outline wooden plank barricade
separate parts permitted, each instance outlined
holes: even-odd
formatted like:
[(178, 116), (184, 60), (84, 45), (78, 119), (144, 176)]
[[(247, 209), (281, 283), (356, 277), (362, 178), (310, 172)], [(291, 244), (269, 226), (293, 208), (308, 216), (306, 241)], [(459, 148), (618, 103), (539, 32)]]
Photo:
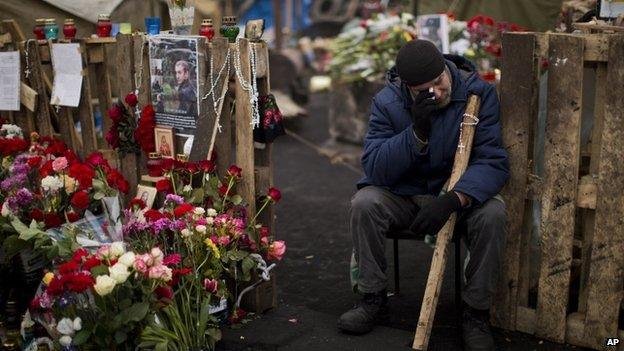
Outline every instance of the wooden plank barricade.
[(503, 137), (510, 158), (511, 177), (503, 192), (508, 208), (508, 234), (502, 269), (491, 315), (493, 324), (498, 327), (529, 333), (548, 340), (601, 350), (605, 348), (607, 338), (615, 338), (624, 334), (622, 303), (624, 287), (624, 167), (624, 83), (624, 61), (621, 54), (624, 50), (624, 35), (599, 33), (583, 34), (507, 33), (503, 38), (502, 78), (500, 87)]

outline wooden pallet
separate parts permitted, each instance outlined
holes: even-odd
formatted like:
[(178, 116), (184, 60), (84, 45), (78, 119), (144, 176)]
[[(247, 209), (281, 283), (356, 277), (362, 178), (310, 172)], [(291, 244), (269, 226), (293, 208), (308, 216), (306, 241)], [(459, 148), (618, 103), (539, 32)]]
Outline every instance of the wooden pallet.
[[(622, 192), (624, 188), (624, 104), (624, 58), (624, 36), (605, 34), (558, 34), (510, 33), (504, 35), (501, 88), (501, 111), (504, 139), (511, 162), (511, 178), (504, 190), (509, 216), (509, 231), (499, 286), (492, 311), (492, 320), (498, 327), (530, 333), (545, 339), (603, 350), (606, 337), (617, 337), (624, 283), (624, 199)], [(531, 253), (533, 202), (540, 203), (541, 210), (539, 238), (533, 232), (533, 240), (538, 239), (540, 244), (539, 262)], [(547, 69), (546, 119), (544, 129), (539, 131), (538, 114), (540, 78)], [(534, 175), (534, 161), (537, 150), (536, 135), (544, 137), (543, 172), (540, 177)], [(590, 143), (582, 142), (581, 131), (586, 122), (582, 116), (593, 111)], [(595, 90), (584, 90), (584, 72), (595, 74)], [(530, 267), (539, 264), (539, 279), (530, 279)], [(530, 283), (538, 280), (537, 287)]]

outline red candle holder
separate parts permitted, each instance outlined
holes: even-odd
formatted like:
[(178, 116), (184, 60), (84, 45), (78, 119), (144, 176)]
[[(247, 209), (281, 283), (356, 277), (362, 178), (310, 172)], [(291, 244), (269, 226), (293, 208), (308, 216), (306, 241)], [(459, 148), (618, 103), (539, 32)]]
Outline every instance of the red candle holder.
[(215, 31), (213, 25), (212, 19), (204, 19), (202, 22), (199, 32), (199, 35), (206, 37), (210, 42), (215, 35)]
[(45, 26), (45, 19), (39, 18), (40, 19), (36, 19), (36, 24), (33, 30), (33, 32), (37, 40), (46, 40), (44, 28)]
[(112, 29), (112, 24), (110, 19), (110, 15), (102, 14), (98, 16), (98, 21), (96, 27), (96, 34), (100, 37), (109, 37), (111, 33)]
[(65, 37), (65, 39), (74, 39), (76, 35), (77, 31), (73, 19), (66, 19), (64, 23), (63, 29), (63, 33)]

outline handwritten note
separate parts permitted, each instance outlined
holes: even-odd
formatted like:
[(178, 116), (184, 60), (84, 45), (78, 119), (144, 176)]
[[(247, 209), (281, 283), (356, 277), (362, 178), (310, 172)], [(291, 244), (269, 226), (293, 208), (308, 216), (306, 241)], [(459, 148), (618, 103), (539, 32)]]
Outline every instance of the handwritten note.
[(0, 52), (0, 110), (20, 111), (20, 59), (19, 52), (15, 51), (11, 52)]
[(70, 43), (68, 44), (52, 44), (51, 53), (52, 62), (54, 70), (54, 80), (51, 99), (51, 104), (56, 105), (74, 107), (78, 107), (80, 98), (82, 83), (82, 59), (80, 51), (80, 45), (76, 43)]

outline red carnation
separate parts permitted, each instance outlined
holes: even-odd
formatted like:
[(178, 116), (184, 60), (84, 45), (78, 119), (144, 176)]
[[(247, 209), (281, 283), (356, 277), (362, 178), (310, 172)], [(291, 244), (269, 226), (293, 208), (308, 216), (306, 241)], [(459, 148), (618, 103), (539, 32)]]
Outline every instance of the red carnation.
[(203, 172), (208, 173), (213, 173), (215, 169), (215, 164), (213, 161), (209, 160), (202, 160), (198, 162), (198, 166)]
[(81, 249), (76, 250), (73, 255), (71, 260), (77, 263), (81, 263), (83, 257), (87, 257), (89, 254), (87, 250), (83, 248), (79, 248)]
[(132, 107), (136, 106), (138, 102), (138, 100), (137, 96), (133, 93), (128, 93), (130, 94), (126, 95), (125, 99), (124, 99), (127, 104)]
[(96, 256), (92, 256), (88, 258), (87, 258), (82, 267), (83, 269), (84, 270), (89, 271), (94, 267), (98, 266), (102, 264), (101, 260), (99, 260)]
[(228, 168), (227, 173), (231, 176), (232, 176), (236, 178), (240, 178), (242, 175), (242, 169), (235, 165), (232, 165)]
[(144, 214), (144, 216), (148, 222), (154, 222), (160, 219), (165, 217), (165, 215), (160, 212), (160, 211), (152, 209), (148, 209)]
[(53, 213), (45, 213), (44, 216), (44, 221), (46, 229), (54, 228), (58, 227), (63, 224), (63, 222), (59, 216)]
[(122, 117), (123, 112), (120, 106), (118, 105), (113, 105), (113, 107), (112, 107), (107, 111), (109, 116), (113, 122), (115, 124), (119, 123)]
[(156, 125), (155, 117), (155, 113), (151, 105), (146, 105), (141, 112), (141, 116), (138, 122), (137, 127), (134, 132), (134, 136), (141, 148), (146, 154), (152, 152), (156, 150), (155, 146), (154, 129)]
[(36, 208), (30, 212), (30, 214), (31, 218), (38, 222), (40, 222), (44, 220), (44, 215), (42, 211), (40, 209)]
[(179, 264), (182, 261), (181, 258), (180, 254), (174, 253), (176, 254), (167, 255), (169, 256), (164, 257), (163, 261), (163, 265), (167, 266), (171, 266)]
[(186, 165), (186, 170), (190, 173), (192, 174), (197, 172), (198, 171), (198, 167), (196, 163), (190, 162), (189, 161)]
[(90, 200), (88, 193), (84, 191), (79, 191), (75, 193), (74, 193), (70, 201), (72, 206), (76, 208), (81, 210), (85, 210), (89, 206)]
[(89, 165), (82, 163), (76, 163), (70, 166), (68, 174), (79, 182), (79, 190), (86, 190), (92, 186), (92, 181), (95, 176), (95, 172)]
[(88, 289), (94, 285), (94, 281), (92, 276), (82, 273), (77, 274), (72, 274), (69, 279), (67, 283), (67, 288), (73, 292), (80, 293)]
[(120, 140), (119, 138), (119, 134), (118, 130), (116, 126), (112, 126), (110, 130), (106, 133), (105, 138), (108, 143), (112, 148), (115, 148), (119, 147)]
[(170, 179), (162, 179), (158, 181), (157, 181), (156, 185), (157, 191), (161, 192), (172, 193), (173, 191), (172, 183), (168, 180)]
[(129, 182), (124, 179), (125, 178), (120, 178), (116, 184), (118, 190), (123, 193), (126, 194), (129, 192), (130, 188)]
[(50, 282), (46, 290), (47, 293), (52, 296), (57, 296), (61, 295), (64, 291), (64, 283), (60, 276), (55, 276)]
[(71, 223), (73, 223), (79, 220), (80, 218), (80, 216), (76, 213), (72, 211), (71, 211), (66, 214), (67, 218), (67, 220)]
[(142, 209), (146, 207), (146, 205), (144, 201), (138, 198), (135, 198), (131, 200), (128, 207), (131, 208), (139, 207), (138, 208), (138, 209)]
[(191, 212), (194, 210), (194, 206), (190, 204), (184, 203), (175, 208), (173, 212), (174, 216), (179, 218), (190, 212)]
[(74, 261), (70, 261), (60, 265), (58, 269), (60, 274), (63, 275), (78, 271), (79, 269), (79, 264)]
[(50, 175), (54, 173), (54, 171), (52, 165), (53, 161), (51, 160), (49, 160), (44, 163), (44, 165), (40, 168), (39, 172), (41, 177), (43, 178)]
[(169, 171), (173, 169), (175, 165), (175, 161), (172, 159), (167, 158), (162, 160), (161, 169), (162, 167), (163, 172), (165, 172)]
[(154, 292), (158, 298), (158, 299), (162, 299), (171, 300), (173, 297), (173, 291), (170, 287), (162, 286), (158, 286), (154, 291)]
[(268, 197), (276, 203), (280, 201), (281, 197), (281, 193), (279, 189), (272, 187), (268, 189)]
[(86, 161), (88, 164), (94, 167), (99, 166), (106, 168), (110, 168), (110, 167), (107, 160), (106, 160), (101, 152), (94, 152), (87, 156)]
[(31, 168), (35, 168), (39, 166), (42, 160), (42, 157), (38, 156), (35, 156), (28, 159), (27, 163)]
[(63, 154), (67, 148), (67, 147), (63, 141), (57, 139), (51, 138), (49, 142), (49, 146), (46, 148), (45, 153), (49, 155), (59, 156), (63, 155)]

